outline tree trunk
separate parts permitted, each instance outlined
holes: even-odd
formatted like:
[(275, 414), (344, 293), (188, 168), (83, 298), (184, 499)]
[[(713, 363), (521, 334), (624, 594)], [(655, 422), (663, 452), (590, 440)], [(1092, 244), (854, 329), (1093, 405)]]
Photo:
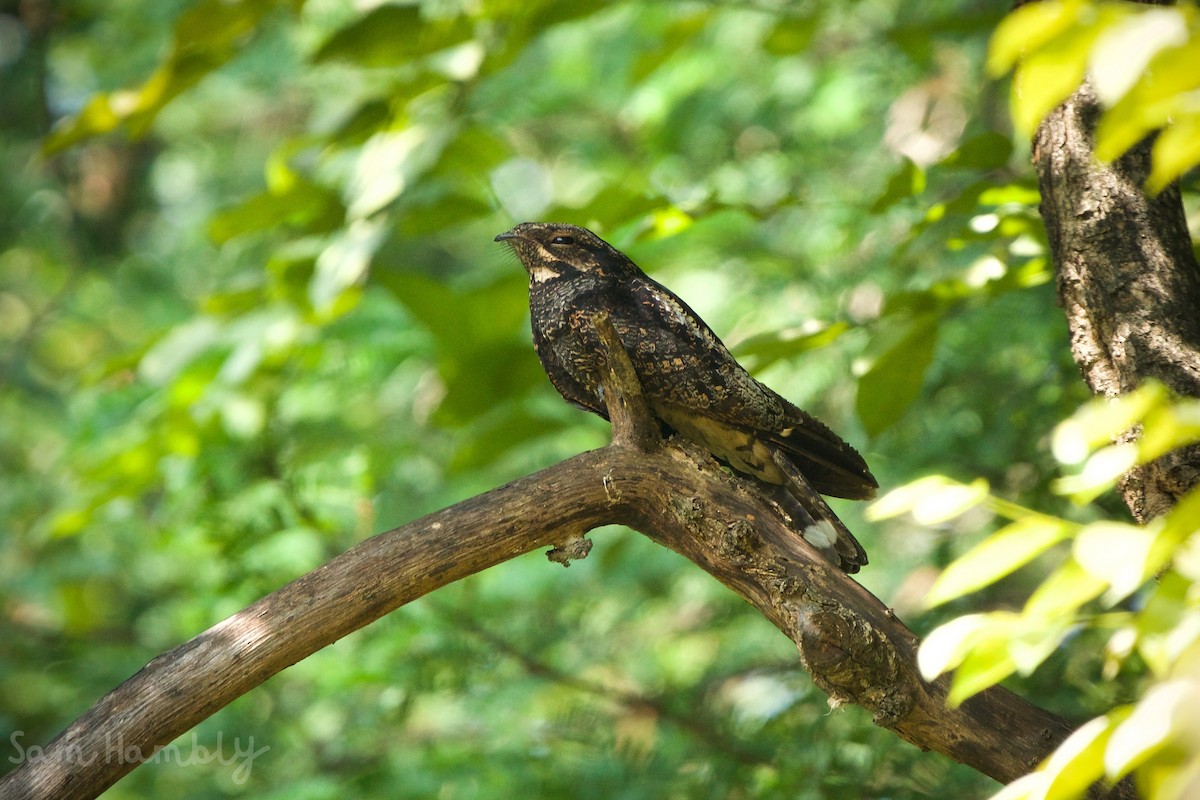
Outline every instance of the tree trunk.
[[(1180, 395), (1200, 398), (1200, 273), (1190, 239), (1178, 188), (1174, 185), (1152, 198), (1142, 189), (1150, 167), (1150, 140), (1143, 142), (1112, 164), (1100, 164), (1093, 154), (1093, 135), (1100, 111), (1094, 92), (1087, 83), (1044, 120), (1034, 139), (1033, 157), (1042, 197), (1041, 212), (1045, 222), (1057, 277), (1058, 297), (1070, 327), (1072, 351), (1088, 385), (1095, 394), (1115, 398), (1152, 379), (1161, 382)], [(1200, 445), (1182, 448), (1126, 475), (1120, 489), (1135, 519), (1144, 522), (1169, 510), (1181, 496), (1200, 482)]]

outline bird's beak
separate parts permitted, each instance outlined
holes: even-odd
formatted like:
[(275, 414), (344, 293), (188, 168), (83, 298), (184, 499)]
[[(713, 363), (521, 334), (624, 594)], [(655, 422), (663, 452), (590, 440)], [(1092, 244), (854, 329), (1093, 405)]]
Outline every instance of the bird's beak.
[(508, 231), (500, 234), (495, 237), (494, 241), (499, 242), (505, 241), (513, 239), (519, 238), (517, 234), (512, 230)]

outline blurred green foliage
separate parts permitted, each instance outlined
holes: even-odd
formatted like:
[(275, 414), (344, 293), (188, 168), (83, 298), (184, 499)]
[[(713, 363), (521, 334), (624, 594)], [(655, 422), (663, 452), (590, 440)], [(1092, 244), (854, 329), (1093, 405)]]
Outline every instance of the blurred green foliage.
[[(1052, 565), (1019, 612), (1007, 609), (961, 616), (933, 630), (921, 645), (918, 661), (927, 680), (953, 670), (948, 701), (956, 704), (1015, 673), (1032, 674), (1069, 638), (1085, 632), (1107, 636), (1103, 676), (1110, 679), (1121, 673), (1148, 670), (1153, 680), (1136, 702), (1120, 705), (1077, 729), (1038, 770), (1008, 785), (994, 800), (1035, 800), (1083, 798), (1092, 784), (1132, 776), (1141, 795), (1152, 800), (1187, 800), (1200, 786), (1200, 726), (1195, 713), (1200, 704), (1200, 489), (1186, 494), (1167, 512), (1144, 525), (1101, 519), (1082, 525), (1027, 509), (989, 494), (982, 480), (968, 486), (930, 476), (891, 492), (872, 507), (871, 518), (880, 519), (907, 512), (925, 524), (955, 518), (984, 504), (1012, 522), (946, 567), (925, 599), (931, 607), (981, 590), (1035, 560)], [(1131, 467), (1200, 441), (1200, 399), (1173, 400), (1165, 386), (1151, 382), (1120, 398), (1094, 400), (1056, 428), (1053, 441), (1055, 456), (1073, 472), (1055, 483), (1057, 491), (1083, 504), (1110, 490)], [(1143, 432), (1137, 442), (1114, 442), (1135, 425)], [(1059, 542), (1071, 542), (1070, 554), (1048, 551)]]
[[(410, 3), (42, 1), (0, 5), (0, 395), (0, 609), (0, 726), (7, 770), (145, 662), (361, 539), (607, 440), (604, 424), (563, 404), (541, 374), (528, 339), (523, 272), (491, 239), (517, 220), (551, 219), (590, 225), (682, 295), (766, 381), (861, 445), (885, 487), (934, 471), (986, 480), (999, 495), (1082, 522), (1089, 514), (1052, 494), (1048, 433), (1084, 398), (1053, 296), (1026, 153), (1005, 134), (1004, 93), (983, 76), (987, 43), (1001, 12), (966, 0), (919, 8), (892, 0), (865, 0), (828, 9), (813, 3)], [(202, 724), (179, 750), (268, 750), (249, 761), (143, 765), (105, 796), (282, 797), (984, 797), (992, 782), (877, 730), (859, 708), (830, 712), (783, 637), (714, 580), (627, 530), (600, 531), (592, 556), (565, 573), (535, 554), (443, 590), (312, 656)], [(873, 556), (861, 580), (923, 632), (946, 615), (916, 605), (938, 569), (978, 539), (989, 518), (865, 525), (859, 506), (838, 506)], [(1136, 684), (1099, 682), (1101, 656), (1082, 639), (1020, 685), (1041, 703), (1082, 718), (1108, 709)], [(986, 593), (983, 603), (1010, 605), (1034, 577), (1020, 573)]]

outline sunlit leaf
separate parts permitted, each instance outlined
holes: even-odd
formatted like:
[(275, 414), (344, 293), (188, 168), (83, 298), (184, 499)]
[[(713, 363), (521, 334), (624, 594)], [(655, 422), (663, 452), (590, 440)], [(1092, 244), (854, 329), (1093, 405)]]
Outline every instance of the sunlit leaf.
[(1037, 516), (1018, 520), (990, 536), (977, 546), (950, 564), (939, 577), (925, 599), (926, 606), (932, 607), (969, 593), (994, 582), (1014, 571), (1069, 535), (1072, 527), (1063, 521), (1048, 517)]
[(1050, 620), (1034, 617), (1023, 617), (1020, 624), (1006, 640), (1007, 653), (1018, 673), (1027, 676), (1033, 673), (1049, 656), (1055, 652), (1069, 633), (1076, 627), (1071, 618), (1063, 617)]
[(1022, 183), (1010, 183), (1005, 185), (990, 187), (980, 193), (978, 197), (979, 204), (985, 206), (1022, 205), (1032, 207), (1036, 207), (1042, 197), (1036, 187)]
[(1122, 476), (1137, 464), (1138, 448), (1134, 443), (1122, 443), (1100, 449), (1090, 456), (1078, 474), (1066, 476), (1054, 482), (1054, 489), (1057, 493), (1071, 496), (1078, 502), (1088, 502), (1113, 487)]
[(1183, 748), (1178, 748), (1151, 759), (1138, 768), (1134, 777), (1135, 782), (1144, 796), (1156, 800), (1192, 800), (1200, 795), (1200, 756), (1193, 747), (1190, 751)]
[(1134, 769), (1175, 740), (1188, 740), (1200, 733), (1200, 721), (1195, 712), (1200, 706), (1200, 683), (1187, 679), (1164, 682), (1152, 686), (1134, 706), (1132, 713), (1113, 732), (1104, 756), (1105, 771), (1110, 778), (1117, 779)]
[(316, 261), (316, 270), (308, 292), (313, 308), (321, 312), (329, 311), (339, 296), (347, 289), (363, 280), (372, 258), (388, 232), (380, 223), (358, 220), (347, 228), (326, 247)]
[(990, 614), (973, 614), (959, 617), (934, 629), (921, 643), (918, 653), (918, 666), (923, 677), (930, 681), (958, 666), (974, 646), (982, 639), (994, 622)]
[(1184, 13), (1179, 9), (1149, 8), (1115, 21), (1105, 29), (1095, 42), (1090, 61), (1090, 79), (1099, 100), (1106, 106), (1113, 106), (1145, 73), (1146, 67), (1160, 50), (1183, 44), (1187, 41), (1187, 28)]
[(989, 45), (986, 70), (994, 77), (998, 77), (1009, 71), (1020, 60), (1042, 48), (1078, 21), (1083, 4), (1082, 0), (1049, 0), (1045, 2), (1025, 4), (1011, 13), (997, 26)]
[(1194, 583), (1173, 570), (1168, 570), (1158, 582), (1137, 619), (1136, 638), (1137, 651), (1155, 674), (1161, 677), (1168, 675), (1173, 665), (1179, 662), (1200, 640), (1200, 598), (1189, 597)]
[(1094, 25), (1071, 29), (1022, 61), (1016, 68), (1013, 79), (1012, 110), (1014, 125), (1024, 135), (1031, 136), (1044, 117), (1077, 89), (1085, 76), (1091, 45), (1098, 31)]
[(1200, 86), (1200, 77), (1194, 67), (1200, 55), (1200, 31), (1193, 41), (1183, 46), (1167, 49), (1159, 53), (1134, 86), (1110, 109), (1105, 112), (1097, 126), (1095, 151), (1099, 159), (1106, 161), (1115, 159), (1151, 132), (1196, 113), (1191, 96)]
[(1045, 800), (1072, 800), (1085, 794), (1089, 787), (1104, 776), (1104, 752), (1117, 722), (1106, 717), (1097, 717), (1079, 727), (1054, 751), (1040, 769), (1046, 776), (1047, 785), (1042, 796)]
[(1008, 784), (995, 794), (991, 796), (988, 800), (1033, 800), (1042, 798), (1046, 786), (1048, 782), (1043, 772), (1037, 771), (1022, 776)]
[(1178, 400), (1170, 404), (1165, 404), (1154, 407), (1146, 415), (1141, 436), (1137, 443), (1139, 462), (1148, 462), (1174, 449), (1200, 441), (1200, 401), (1192, 400)]
[(873, 521), (883, 520), (907, 513), (917, 513), (917, 509), (922, 509), (923, 514), (944, 519), (960, 514), (983, 502), (988, 497), (988, 483), (982, 479), (977, 479), (970, 484), (963, 484), (941, 475), (927, 476), (890, 491), (867, 508), (867, 518)]
[(1105, 600), (1111, 605), (1133, 593), (1160, 567), (1165, 559), (1159, 554), (1155, 554), (1153, 547), (1160, 525), (1139, 526), (1105, 521), (1088, 524), (1076, 536), (1073, 553), (1076, 561), (1091, 575), (1109, 585)]
[(1067, 615), (1073, 615), (1085, 604), (1102, 594), (1109, 584), (1094, 576), (1072, 559), (1064, 563), (1039, 585), (1027, 601), (1023, 613), (1030, 618), (1036, 616), (1051, 618)]
[(176, 23), (171, 53), (140, 87), (93, 95), (81, 113), (60, 122), (42, 144), (45, 153), (55, 153), (89, 138), (115, 130), (119, 125), (126, 125), (129, 133), (136, 138), (145, 134), (154, 120), (165, 105), (230, 59), (249, 36), (256, 32), (262, 18), (279, 6), (295, 8), (295, 0), (244, 0), (240, 3), (221, 0), (199, 0), (181, 14)]
[(1052, 440), (1052, 449), (1056, 458), (1063, 464), (1079, 464), (1097, 447), (1110, 444), (1112, 440), (1136, 424), (1153, 408), (1164, 402), (1167, 396), (1164, 388), (1161, 384), (1150, 382), (1135, 390), (1118, 398), (1099, 398), (1091, 401), (1055, 428)]
[(1186, 172), (1200, 163), (1200, 113), (1195, 112), (1189, 113), (1184, 112), (1174, 116), (1170, 125), (1156, 138), (1152, 151), (1152, 170), (1147, 182), (1147, 188), (1152, 192), (1159, 192)]
[(1009, 654), (1009, 639), (1002, 627), (997, 627), (976, 641), (955, 670), (947, 697), (947, 704), (953, 707), (960, 704), (979, 692), (991, 687), (1013, 674), (1016, 670), (1016, 665)]

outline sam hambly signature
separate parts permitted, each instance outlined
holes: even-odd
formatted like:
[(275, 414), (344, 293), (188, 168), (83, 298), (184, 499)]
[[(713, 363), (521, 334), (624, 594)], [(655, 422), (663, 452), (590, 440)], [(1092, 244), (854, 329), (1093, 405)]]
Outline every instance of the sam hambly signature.
[(195, 731), (190, 734), (190, 741), (179, 740), (147, 752), (137, 745), (127, 745), (120, 735), (105, 738), (105, 746), (101, 752), (91, 751), (85, 754), (79, 745), (68, 745), (49, 754), (41, 745), (24, 745), (25, 732), (17, 729), (9, 738), (15, 753), (7, 758), (12, 765), (51, 759), (76, 766), (90, 766), (98, 761), (140, 764), (149, 763), (174, 763), (180, 766), (196, 766), (216, 763), (234, 768), (231, 778), (239, 786), (250, 778), (253, 761), (271, 749), (265, 745), (256, 749), (253, 735), (249, 737), (245, 747), (239, 737), (235, 737), (228, 747), (222, 732), (217, 731), (215, 744), (201, 744)]

